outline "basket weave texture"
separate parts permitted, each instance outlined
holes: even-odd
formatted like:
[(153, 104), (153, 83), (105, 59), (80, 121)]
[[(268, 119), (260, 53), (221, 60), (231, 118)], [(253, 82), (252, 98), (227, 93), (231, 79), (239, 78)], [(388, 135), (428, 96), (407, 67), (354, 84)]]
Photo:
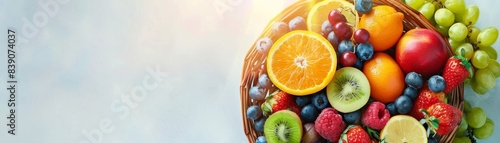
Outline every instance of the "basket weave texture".
[[(259, 75), (266, 73), (266, 67), (265, 63), (267, 55), (262, 54), (257, 51), (255, 42), (250, 48), (244, 60), (240, 85), (241, 107), (244, 131), (247, 137), (249, 142), (254, 143), (257, 137), (264, 134), (255, 131), (252, 120), (246, 117), (246, 109), (252, 105), (260, 105), (261, 103), (250, 99), (248, 94), (251, 87), (256, 85), (258, 80)], [(408, 6), (399, 0), (373, 0), (374, 5), (387, 5), (392, 7), (404, 14), (404, 18), (403, 23), (404, 27), (404, 31), (406, 31), (417, 28), (422, 28), (431, 29), (437, 32), (437, 29), (430, 23), (427, 20), (422, 14)], [(298, 0), (297, 2), (284, 9), (281, 13), (274, 17), (265, 28), (259, 38), (270, 36), (272, 27), (275, 22), (287, 22), (297, 16), (307, 17), (308, 12), (315, 3), (322, 1), (323, 0)], [(447, 95), (449, 104), (463, 111), (463, 104), (464, 98), (463, 94), (464, 88), (463, 84), (458, 85), (451, 93)], [(457, 127), (450, 134), (443, 136), (439, 136), (437, 137), (440, 143), (448, 143), (453, 141)], [(264, 93), (272, 93), (278, 89), (273, 86), (265, 89)], [(446, 42), (448, 49), (448, 56), (454, 56), (450, 45)], [(353, 3), (353, 0), (347, 0), (352, 3)], [(441, 36), (445, 39), (448, 39), (444, 36)]]

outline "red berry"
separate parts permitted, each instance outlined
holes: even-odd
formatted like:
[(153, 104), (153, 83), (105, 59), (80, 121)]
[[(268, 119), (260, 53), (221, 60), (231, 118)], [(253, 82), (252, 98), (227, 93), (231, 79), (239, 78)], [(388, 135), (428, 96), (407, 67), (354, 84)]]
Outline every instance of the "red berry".
[(345, 16), (338, 10), (332, 10), (329, 14), (328, 19), (332, 26), (333, 25), (334, 25), (339, 22), (347, 22), (347, 20)]
[(346, 40), (351, 38), (352, 34), (352, 30), (351, 26), (350, 26), (345, 22), (339, 22), (334, 25), (333, 25), (332, 29), (336, 36), (337, 35), (339, 37), (340, 41), (342, 40)]
[(368, 41), (369, 37), (370, 36), (368, 31), (365, 29), (359, 29), (355, 31), (353, 35), (354, 39), (357, 43), (364, 43)]
[(370, 137), (368, 134), (361, 126), (357, 125), (349, 125), (351, 126), (347, 127), (346, 131), (343, 132), (346, 133), (342, 135), (341, 138), (343, 142), (348, 143), (370, 143), (371, 141)]
[(419, 93), (413, 104), (411, 111), (410, 110), (409, 114), (418, 120), (424, 118), (424, 114), (419, 110), (421, 109), (426, 109), (430, 107), (432, 105), (439, 102), (443, 102), (445, 99), (445, 95), (443, 92), (435, 93), (430, 90), (427, 85), (424, 85), (419, 91)]
[(357, 57), (353, 52), (349, 51), (343, 53), (340, 59), (341, 64), (345, 67), (350, 67), (354, 66), (355, 62), (356, 64)]
[(380, 102), (376, 101), (374, 102), (372, 102), (366, 109), (363, 115), (362, 116), (362, 123), (367, 126), (373, 129), (378, 130), (384, 128), (390, 117), (390, 113), (389, 113), (388, 109), (386, 109), (384, 104)]
[(332, 142), (337, 142), (340, 138), (341, 133), (342, 133), (346, 126), (347, 125), (343, 122), (342, 117), (334, 108), (328, 107), (330, 108), (325, 108), (320, 114), (316, 120), (315, 123), (315, 128), (318, 133), (319, 134), (324, 138)]
[(430, 127), (432, 131), (435, 131), (437, 135), (446, 135), (450, 133), (455, 128), (459, 125), (462, 117), (462, 111), (459, 109), (449, 104), (441, 102), (434, 104), (427, 109), (427, 112), (430, 114), (427, 116), (428, 122), (432, 122), (439, 124), (438, 126), (433, 126), (433, 124), (431, 123), (432, 126)]

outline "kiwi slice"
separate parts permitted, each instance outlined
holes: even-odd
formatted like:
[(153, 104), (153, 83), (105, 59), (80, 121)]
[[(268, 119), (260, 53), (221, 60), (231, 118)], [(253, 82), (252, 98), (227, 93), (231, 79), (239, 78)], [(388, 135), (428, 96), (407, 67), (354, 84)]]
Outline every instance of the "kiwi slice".
[(276, 112), (269, 116), (264, 125), (264, 134), (268, 143), (299, 143), (301, 139), (303, 131), (302, 128), (302, 124), (299, 116), (295, 113), (291, 111), (287, 110), (282, 110), (277, 112)]
[(370, 95), (370, 87), (369, 82), (367, 78), (364, 73), (357, 69), (352, 67), (345, 67), (336, 71), (334, 76), (330, 82), (327, 86), (327, 96), (330, 104), (338, 111), (343, 113), (347, 113), (355, 111), (361, 108), (368, 102)]

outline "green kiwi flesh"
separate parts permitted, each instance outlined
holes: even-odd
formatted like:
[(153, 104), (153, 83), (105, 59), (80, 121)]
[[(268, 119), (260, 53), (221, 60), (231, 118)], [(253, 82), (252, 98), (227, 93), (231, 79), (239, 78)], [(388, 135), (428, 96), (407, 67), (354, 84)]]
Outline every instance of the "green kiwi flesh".
[(355, 111), (361, 108), (368, 102), (370, 95), (370, 87), (369, 82), (364, 73), (357, 69), (352, 67), (345, 67), (336, 71), (334, 76), (330, 82), (327, 86), (327, 96), (330, 103), (336, 110), (343, 113), (347, 113)]
[(277, 112), (276, 112), (269, 116), (264, 125), (264, 134), (268, 143), (299, 143), (301, 140), (303, 131), (302, 128), (302, 123), (299, 116), (295, 113), (291, 111), (287, 110), (282, 110)]

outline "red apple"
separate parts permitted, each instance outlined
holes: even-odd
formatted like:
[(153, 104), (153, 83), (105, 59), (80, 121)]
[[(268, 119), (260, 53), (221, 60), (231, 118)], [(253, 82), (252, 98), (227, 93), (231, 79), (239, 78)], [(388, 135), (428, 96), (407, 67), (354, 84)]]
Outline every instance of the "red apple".
[(404, 34), (400, 39), (397, 44), (395, 56), (397, 62), (405, 74), (413, 71), (418, 73), (422, 75), (426, 79), (433, 75), (440, 73), (445, 63), (448, 58), (448, 52), (445, 41), (440, 35), (440, 34), (432, 30), (426, 29), (412, 29)]

